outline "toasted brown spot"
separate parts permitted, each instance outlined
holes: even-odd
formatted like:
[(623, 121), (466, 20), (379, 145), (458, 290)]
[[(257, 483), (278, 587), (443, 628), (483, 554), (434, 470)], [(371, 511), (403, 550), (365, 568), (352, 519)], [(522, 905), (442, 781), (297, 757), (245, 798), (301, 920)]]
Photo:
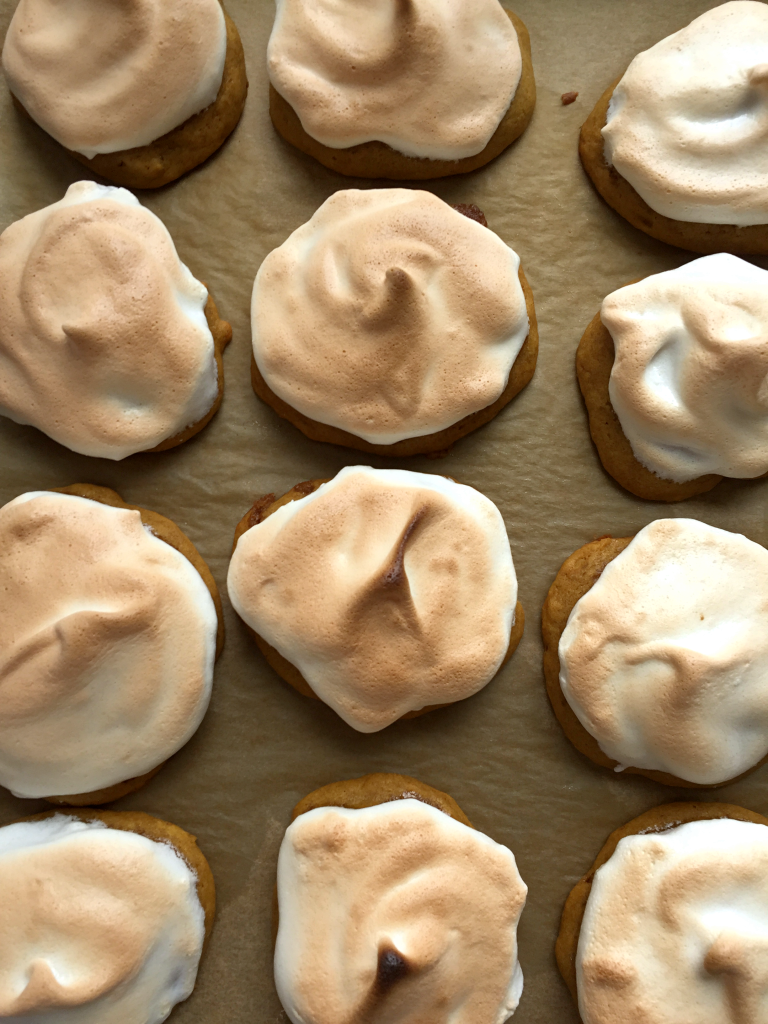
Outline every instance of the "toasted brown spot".
[(403, 956), (395, 950), (387, 947), (383, 947), (379, 950), (376, 979), (376, 989), (380, 995), (386, 994), (399, 981), (406, 977), (411, 971), (411, 966)]

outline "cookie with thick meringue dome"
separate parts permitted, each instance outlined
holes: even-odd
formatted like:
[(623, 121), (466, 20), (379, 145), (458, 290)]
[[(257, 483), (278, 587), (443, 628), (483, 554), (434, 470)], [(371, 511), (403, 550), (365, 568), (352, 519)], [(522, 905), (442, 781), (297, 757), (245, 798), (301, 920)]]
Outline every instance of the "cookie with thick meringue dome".
[(165, 450), (180, 444), (201, 430), (219, 409), (224, 385), (222, 353), (232, 336), (231, 326), (220, 318), (211, 294), (180, 260), (170, 235), (161, 221), (126, 190), (84, 181), (71, 185), (63, 199), (10, 225), (0, 236), (0, 413), (19, 423), (33, 425), (58, 442), (81, 454), (119, 460), (137, 452)]
[(303, 799), (296, 807), (280, 848), (277, 877), (277, 932), (275, 948), (275, 982), (282, 1005), (293, 1024), (359, 1024), (380, 1019), (395, 1024), (502, 1024), (515, 1012), (523, 990), (523, 975), (518, 961), (517, 926), (528, 894), (510, 850), (474, 829), (453, 798), (411, 777), (394, 774), (376, 774), (324, 786)]
[(556, 946), (557, 965), (579, 1009), (582, 1024), (619, 1024), (631, 1020), (651, 1021), (655, 1024), (689, 1024), (692, 1020), (716, 1024), (764, 1024), (766, 996), (766, 942), (768, 911), (765, 901), (765, 878), (768, 871), (768, 819), (755, 812), (729, 803), (696, 802), (660, 805), (612, 832), (587, 874), (576, 884), (565, 904)]
[(215, 909), (215, 889), (210, 867), (192, 835), (177, 826), (143, 813), (88, 810), (37, 815), (0, 828), (0, 882), (4, 911), (0, 924), (0, 1018), (47, 1024), (75, 1021), (79, 1024), (162, 1024), (175, 1005), (191, 996), (202, 952), (211, 934)]
[(214, 664), (224, 640), (220, 597), (209, 569), (191, 542), (169, 518), (124, 502), (113, 490), (80, 483), (60, 490), (24, 493), (0, 509), (0, 684), (4, 698), (0, 710), (0, 783), (21, 798), (44, 798), (59, 804), (80, 805), (109, 802), (143, 786), (196, 732), (210, 701)]
[(201, 163), (221, 146), (240, 120), (248, 88), (242, 43), (237, 30), (219, 0), (81, 0), (77, 3), (52, 4), (46, 0), (20, 0), (5, 37), (2, 58), (3, 69), (16, 106), (94, 173), (129, 188), (157, 188), (174, 180)]
[(251, 315), (253, 344), (252, 383), (257, 395), (311, 438), (343, 445), (370, 453), (401, 456), (445, 450), (460, 438), (491, 420), (531, 379), (537, 362), (538, 336), (533, 297), (516, 253), (489, 229), (477, 206), (452, 207), (426, 191), (395, 188), (339, 191), (263, 261), (254, 284)]
[(745, 537), (691, 519), (657, 519), (632, 538), (601, 537), (579, 549), (565, 561), (549, 591), (542, 613), (545, 679), (550, 703), (567, 737), (580, 752), (599, 765), (623, 774), (641, 774), (664, 784), (693, 788), (719, 787), (748, 775), (768, 760), (768, 635), (764, 626), (768, 612), (768, 551)]
[(632, 225), (659, 240), (700, 253), (768, 253), (768, 148), (764, 127), (768, 112), (768, 6), (755, 0), (734, 0), (709, 10), (678, 31), (635, 57), (621, 78), (609, 86), (582, 127), (579, 148), (582, 163), (601, 197)]
[(275, 671), (302, 694), (322, 700), (350, 725), (361, 732), (377, 732), (400, 718), (408, 718), (470, 696), (486, 686), (515, 650), (523, 634), (524, 617), (505, 526), (497, 507), (478, 491), (444, 477), (407, 471), (346, 467), (330, 481), (315, 480), (300, 484), (277, 500), (271, 494), (255, 504), (238, 525), (227, 584), (231, 602)]
[(532, 117), (536, 96), (529, 35), (521, 19), (494, 0), (373, 0), (278, 0), (276, 16), (267, 51), (271, 121), (284, 139), (332, 170), (359, 177), (422, 180), (475, 170), (496, 157), (522, 134)]
[(581, 339), (576, 358), (578, 380), (588, 410), (590, 431), (604, 468), (617, 482), (641, 498), (674, 502), (711, 489), (724, 477), (747, 479), (765, 475), (768, 465), (768, 272), (737, 257), (723, 253), (704, 257), (676, 269), (644, 278), (609, 294)]

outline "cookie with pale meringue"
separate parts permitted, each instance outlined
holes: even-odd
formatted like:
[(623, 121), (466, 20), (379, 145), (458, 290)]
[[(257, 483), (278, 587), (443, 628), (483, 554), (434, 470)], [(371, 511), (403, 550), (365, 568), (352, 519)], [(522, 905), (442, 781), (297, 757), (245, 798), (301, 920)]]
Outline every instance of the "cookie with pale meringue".
[(528, 893), (510, 850), (474, 829), (451, 797), (407, 775), (376, 774), (326, 786), (304, 798), (296, 807), (280, 848), (277, 877), (277, 931), (275, 947), (275, 983), (283, 1006), (292, 1024), (331, 1024), (385, 1019), (393, 1024), (449, 1024), (503, 1024), (516, 1010), (524, 985), (517, 952), (517, 926)]
[(0, 508), (0, 634), (0, 681), (4, 696), (0, 717), (0, 782), (17, 796), (73, 805), (108, 802), (142, 787), (197, 730), (210, 700), (214, 662), (224, 642), (220, 597), (209, 569), (189, 539), (169, 518), (126, 503), (110, 489), (81, 484), (57, 490), (26, 493)]
[(380, 0), (373, 6), (353, 0), (332, 4), (325, 0), (278, 0), (276, 16), (268, 47), (270, 113), (274, 126), (284, 139), (332, 170), (359, 177), (422, 180), (476, 170), (497, 156), (522, 134), (532, 117), (536, 96), (529, 35), (521, 19), (494, 0)]
[(224, 142), (240, 120), (248, 88), (242, 44), (237, 29), (218, 0), (156, 0), (123, 2), (98, 0), (52, 6), (42, 0), (20, 0), (7, 32), (2, 55), (3, 67), (15, 104), (92, 172), (129, 188), (156, 188), (171, 182), (207, 159)]
[(768, 253), (768, 220), (766, 152), (763, 124), (768, 113), (765, 79), (768, 62), (768, 8), (756, 0), (734, 0), (707, 11), (684, 28), (636, 56), (623, 76), (606, 90), (582, 128), (579, 147), (581, 161), (600, 195), (631, 224), (657, 239), (696, 252)]
[(140, 812), (83, 811), (37, 815), (0, 828), (0, 884), (5, 912), (0, 923), (0, 1018), (15, 1020), (33, 1020), (38, 1024), (58, 1024), (64, 1020), (87, 1024), (162, 1024), (175, 1005), (191, 996), (200, 958), (212, 930), (215, 907), (215, 887), (209, 866), (194, 837), (179, 827)]
[(745, 537), (689, 519), (662, 519), (649, 524), (633, 538), (603, 537), (580, 548), (565, 561), (549, 591), (542, 613), (545, 681), (551, 705), (567, 737), (579, 751), (600, 766), (622, 773), (643, 775), (661, 783), (690, 788), (715, 788), (746, 776), (768, 761), (768, 646), (764, 626), (768, 605), (768, 551)]
[(230, 324), (220, 318), (211, 294), (180, 260), (172, 239), (162, 222), (128, 191), (85, 181), (71, 185), (63, 199), (12, 224), (0, 236), (0, 413), (19, 423), (33, 425), (60, 443), (81, 454), (119, 460), (141, 451), (162, 451), (182, 443), (206, 426), (221, 404), (224, 382), (222, 353), (232, 336)]
[(686, 1024), (693, 1020), (716, 1024), (763, 1024), (766, 993), (764, 880), (768, 866), (768, 818), (732, 803), (672, 803), (655, 807), (612, 832), (589, 871), (572, 890), (564, 907), (556, 948), (557, 965), (580, 1011), (582, 1024), (612, 1024), (637, 1019), (662, 1024)]
[(238, 526), (227, 580), (230, 599), (274, 670), (303, 695), (323, 700), (357, 731), (375, 732), (394, 722), (464, 699), (484, 688), (515, 650), (523, 633), (524, 617), (504, 522), (492, 502), (474, 489), (437, 475), (349, 466), (330, 481), (314, 480), (299, 485), (276, 501), (273, 494), (256, 503)]
[(264, 260), (254, 283), (251, 314), (253, 347), (252, 382), (257, 395), (311, 438), (381, 455), (400, 456), (441, 451), (490, 420), (529, 383), (537, 363), (538, 335), (533, 297), (516, 253), (488, 228), (481, 210), (467, 206), (453, 208), (429, 192), (401, 189), (342, 190), (330, 197), (310, 219)]
[(587, 408), (590, 431), (603, 466), (623, 486), (643, 499), (677, 501), (711, 489), (724, 477), (751, 479), (768, 473), (768, 327), (768, 272), (734, 256), (723, 253), (700, 258), (679, 268), (642, 279), (609, 294), (581, 339), (576, 358), (577, 375)]

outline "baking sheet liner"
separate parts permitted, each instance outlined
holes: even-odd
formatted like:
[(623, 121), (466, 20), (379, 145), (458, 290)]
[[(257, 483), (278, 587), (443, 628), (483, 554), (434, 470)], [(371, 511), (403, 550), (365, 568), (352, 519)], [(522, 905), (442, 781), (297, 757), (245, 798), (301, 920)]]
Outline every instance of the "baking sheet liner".
[[(425, 184), (448, 202), (476, 202), (493, 229), (519, 252), (534, 292), (541, 336), (539, 363), (532, 384), (489, 425), (459, 443), (445, 459), (371, 460), (372, 464), (448, 474), (481, 490), (499, 505), (507, 525), (527, 618), (525, 637), (511, 661), (481, 695), (369, 736), (353, 732), (326, 706), (299, 696), (269, 670), (226, 598), (226, 572), (234, 527), (255, 497), (365, 461), (351, 451), (310, 441), (257, 400), (250, 387), (249, 301), (253, 279), (263, 258), (338, 188), (372, 186), (334, 174), (281, 142), (268, 121), (265, 50), (274, 10), (270, 0), (227, 0), (243, 39), (251, 87), (242, 122), (229, 142), (201, 168), (160, 191), (137, 194), (167, 225), (183, 260), (212, 290), (235, 335), (224, 356), (226, 384), (223, 406), (208, 429), (176, 450), (113, 462), (73, 454), (35, 430), (0, 419), (0, 498), (4, 502), (24, 491), (84, 481), (113, 487), (127, 500), (169, 515), (187, 532), (211, 567), (224, 596), (227, 636), (208, 715), (194, 738), (145, 789), (111, 806), (154, 813), (196, 834), (215, 874), (219, 905), (216, 927), (193, 996), (172, 1013), (174, 1024), (248, 1024), (286, 1021), (272, 983), (270, 915), (277, 848), (295, 801), (324, 783), (375, 771), (397, 771), (415, 776), (453, 795), (475, 825), (513, 850), (530, 891), (520, 928), (520, 954), (526, 983), (515, 1024), (574, 1024), (579, 1018), (555, 967), (553, 945), (564, 899), (613, 828), (657, 803), (692, 796), (637, 777), (612, 776), (583, 759), (565, 739), (547, 704), (541, 670), (540, 607), (559, 565), (575, 548), (602, 534), (629, 535), (659, 516), (688, 516), (768, 542), (767, 482), (725, 482), (703, 497), (670, 506), (637, 500), (604, 475), (591, 444), (573, 367), (577, 341), (607, 292), (633, 279), (681, 265), (694, 256), (655, 241), (626, 224), (595, 195), (577, 160), (578, 129), (600, 95), (634, 55), (712, 6), (705, 0), (520, 0), (513, 6), (530, 30), (539, 103), (525, 136), (491, 165), (475, 173)], [(15, 112), (4, 84), (0, 88), (0, 227), (61, 198), (69, 184), (83, 177), (83, 170), (46, 135)], [(716, 799), (768, 812), (768, 768), (716, 793)], [(13, 799), (4, 789), (0, 794), (0, 825), (47, 807), (42, 802)], [(4, 33), (16, 0), (0, 0), (0, 32)], [(579, 91), (577, 102), (563, 107), (561, 93)]]

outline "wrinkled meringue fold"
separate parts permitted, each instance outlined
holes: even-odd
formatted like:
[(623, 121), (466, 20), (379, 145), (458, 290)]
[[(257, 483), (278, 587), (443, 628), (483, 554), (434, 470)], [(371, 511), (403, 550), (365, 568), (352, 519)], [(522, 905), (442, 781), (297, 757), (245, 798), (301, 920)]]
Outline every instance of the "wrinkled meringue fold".
[(226, 24), (220, 0), (80, 0), (64, 3), (47, 0), (20, 0), (9, 26), (2, 53), (3, 68), (10, 88), (33, 119), (62, 145), (88, 158), (150, 144), (214, 102), (222, 82), (226, 51)]
[(608, 564), (592, 587), (573, 607), (559, 645), (561, 689), (573, 711), (604, 752), (621, 766), (662, 771), (698, 785), (716, 785), (742, 774), (768, 755), (768, 551), (745, 537), (690, 519), (660, 519), (643, 528), (620, 554)]
[(768, 989), (768, 828), (761, 824), (724, 818), (690, 822), (661, 833), (637, 834), (622, 838), (609, 860), (596, 872), (581, 927), (576, 963), (580, 1015), (584, 1024), (618, 1024), (630, 1021), (677, 1024), (701, 1021), (710, 1024), (765, 1024)]
[(402, 1023), (503, 1024), (517, 1008), (524, 984), (518, 959), (516, 931), (527, 893), (512, 853), (483, 834), (412, 798), (354, 810), (325, 806), (300, 815), (285, 832), (278, 860), (279, 928), (275, 952), (275, 979), (279, 996), (292, 1024), (362, 1024), (374, 1020)]
[(738, 478), (752, 478), (768, 472), (768, 272), (732, 255), (720, 254), (697, 259), (679, 268), (651, 276), (611, 293), (602, 304), (601, 319), (614, 340), (615, 356), (609, 384), (610, 400), (638, 461), (662, 478), (682, 482), (712, 473)]
[(450, 161), (474, 155), (485, 148), (512, 102), (522, 74), (522, 58), (516, 31), (497, 0), (277, 0), (277, 12), (267, 51), (269, 77), (275, 89), (293, 107), (308, 135), (331, 148), (345, 148), (377, 139), (405, 155)]
[(391, 444), (404, 439), (435, 433), (492, 404), (504, 392), (512, 366), (529, 333), (529, 320), (519, 275), (520, 257), (495, 234), (426, 191), (396, 188), (340, 191), (331, 196), (312, 217), (264, 260), (255, 281), (252, 302), (253, 357), (265, 381), (277, 396), (312, 420), (338, 427), (375, 444)]
[(0, 829), (0, 886), (4, 911), (0, 918), (0, 1018), (42, 1024), (161, 1024), (175, 1004), (189, 997), (194, 986), (205, 934), (204, 913), (196, 892), (196, 876), (172, 846), (129, 831), (107, 828), (101, 821), (84, 821), (59, 814), (44, 820), (19, 822)]
[(0, 235), (0, 413), (17, 422), (34, 425), (60, 443), (79, 453), (117, 460), (154, 447), (202, 419), (218, 397), (218, 377), (214, 341), (204, 313), (209, 293), (181, 262), (165, 225), (127, 190), (84, 181), (71, 185), (63, 199), (12, 224)]
[(363, 732), (378, 731), (410, 711), (463, 699), (483, 688), (497, 672), (508, 650), (517, 597), (517, 582), (505, 526), (497, 507), (477, 490), (436, 475), (349, 466), (308, 496), (285, 505), (240, 536), (229, 567), (227, 588), (234, 608), (247, 624), (299, 670), (314, 692), (352, 726)]
[(685, 27), (635, 57), (613, 92), (603, 132), (605, 157), (655, 212), (678, 221), (745, 226), (768, 223), (768, 6), (753, 0), (734, 0), (706, 12)]
[(138, 511), (113, 507), (81, 497), (50, 492), (27, 492), (1, 508), (0, 516), (0, 783), (18, 796), (33, 797), (90, 793), (145, 774), (175, 753), (196, 732), (210, 701), (216, 645), (217, 617), (214, 602), (202, 578), (186, 557), (145, 528)]

